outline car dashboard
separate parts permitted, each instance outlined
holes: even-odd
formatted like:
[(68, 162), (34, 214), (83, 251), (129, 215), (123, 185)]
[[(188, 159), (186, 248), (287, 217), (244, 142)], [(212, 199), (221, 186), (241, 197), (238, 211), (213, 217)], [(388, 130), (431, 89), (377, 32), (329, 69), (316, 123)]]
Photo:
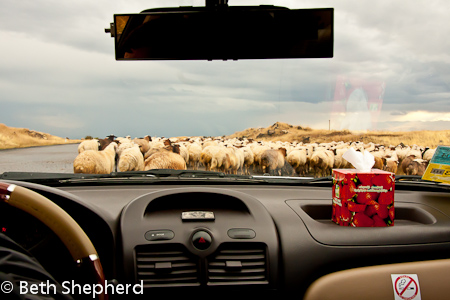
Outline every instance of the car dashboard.
[[(293, 293), (301, 298), (313, 282), (325, 275), (339, 271), (381, 265), (442, 259), (448, 259), (450, 251), (450, 217), (449, 193), (445, 190), (396, 186), (395, 195), (395, 226), (382, 228), (358, 228), (339, 226), (331, 221), (331, 185), (308, 186), (272, 184), (241, 184), (206, 182), (159, 184), (81, 184), (52, 187), (33, 183), (10, 181), (38, 192), (62, 207), (77, 221), (91, 239), (99, 254), (107, 280), (133, 284), (143, 282), (144, 294), (160, 292), (206, 291), (208, 295), (240, 292), (263, 295)], [(70, 257), (57, 241), (49, 242), (47, 236), (52, 234), (45, 226), (9, 207), (2, 207), (2, 223), (2, 230), (27, 248), (39, 248), (37, 252), (32, 251), (44, 265), (59, 280), (67, 280), (73, 275)], [(57, 264), (46, 256), (59, 259)]]

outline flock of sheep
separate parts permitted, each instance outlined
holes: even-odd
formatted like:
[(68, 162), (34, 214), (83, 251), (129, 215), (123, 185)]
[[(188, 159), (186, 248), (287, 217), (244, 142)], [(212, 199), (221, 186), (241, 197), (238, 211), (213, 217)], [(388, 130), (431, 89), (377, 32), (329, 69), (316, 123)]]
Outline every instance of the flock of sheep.
[(148, 136), (140, 138), (123, 137), (119, 138), (112, 135), (104, 139), (85, 140), (78, 146), (78, 154), (73, 164), (74, 173), (108, 174), (114, 171), (142, 171), (154, 169), (200, 169), (224, 172), (230, 174), (266, 174), (284, 176), (310, 176), (319, 177), (331, 175), (332, 169), (339, 168), (353, 168), (342, 156), (351, 146), (358, 151), (368, 151), (375, 156), (375, 168), (385, 170), (397, 174), (422, 175), (435, 150), (415, 145), (410, 146), (401, 144), (396, 146), (385, 146), (372, 143), (352, 142), (311, 143), (291, 142), (272, 142), (256, 141), (244, 138), (227, 139), (223, 137), (209, 138), (202, 137), (182, 138), (157, 138)]

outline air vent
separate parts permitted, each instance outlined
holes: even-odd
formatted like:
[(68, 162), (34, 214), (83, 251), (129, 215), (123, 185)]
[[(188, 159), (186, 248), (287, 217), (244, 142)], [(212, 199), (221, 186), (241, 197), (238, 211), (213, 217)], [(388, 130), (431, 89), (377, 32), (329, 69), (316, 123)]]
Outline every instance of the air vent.
[(174, 244), (168, 245), (151, 245), (141, 246), (136, 248), (136, 263), (137, 279), (139, 283), (142, 279), (145, 288), (150, 287), (177, 286), (197, 286), (201, 284), (198, 277), (199, 271), (199, 263), (198, 259), (190, 254), (182, 245)]
[(224, 244), (213, 256), (208, 259), (208, 285), (243, 285), (264, 284), (268, 284), (268, 273), (266, 251), (266, 246), (258, 243), (232, 243), (228, 244)]

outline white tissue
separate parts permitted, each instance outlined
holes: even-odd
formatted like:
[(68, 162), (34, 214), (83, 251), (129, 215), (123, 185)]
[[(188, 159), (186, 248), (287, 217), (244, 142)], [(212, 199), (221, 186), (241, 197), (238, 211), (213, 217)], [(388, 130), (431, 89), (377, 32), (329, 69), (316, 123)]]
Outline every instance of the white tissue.
[(356, 168), (358, 172), (371, 172), (371, 170), (375, 162), (374, 156), (369, 152), (365, 150), (364, 153), (358, 152), (353, 148), (352, 147), (343, 154), (343, 158), (347, 160), (349, 162)]

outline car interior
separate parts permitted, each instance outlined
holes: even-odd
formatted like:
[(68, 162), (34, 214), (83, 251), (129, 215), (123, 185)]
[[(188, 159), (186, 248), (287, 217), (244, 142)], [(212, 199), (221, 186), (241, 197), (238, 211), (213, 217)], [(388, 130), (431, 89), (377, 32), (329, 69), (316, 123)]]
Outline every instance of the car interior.
[[(219, 171), (161, 169), (137, 172), (113, 172), (107, 175), (18, 172), (4, 172), (0, 177), (0, 229), (29, 252), (60, 282), (71, 281), (122, 287), (121, 291), (113, 288), (95, 297), (101, 299), (191, 296), (196, 298), (229, 297), (291, 297), (308, 300), (319, 299), (421, 299), (448, 299), (450, 292), (450, 193), (447, 184), (426, 181), (417, 176), (395, 176), (395, 225), (384, 227), (367, 227), (339, 226), (332, 221), (334, 175), (316, 178), (225, 174)], [(106, 30), (114, 40), (117, 63), (145, 60), (222, 60), (299, 58), (304, 59), (333, 57), (334, 9), (292, 9), (274, 6), (228, 6), (227, 1), (206, 1), (205, 7), (170, 7), (149, 9), (129, 14), (117, 14)], [(215, 35), (202, 28), (210, 29), (233, 28), (234, 35)], [(399, 291), (396, 275), (407, 276), (407, 286)], [(75, 290), (74, 299), (91, 299), (94, 295)], [(137, 284), (142, 285), (142, 291), (132, 289)], [(295, 35), (287, 29), (300, 28)]]

